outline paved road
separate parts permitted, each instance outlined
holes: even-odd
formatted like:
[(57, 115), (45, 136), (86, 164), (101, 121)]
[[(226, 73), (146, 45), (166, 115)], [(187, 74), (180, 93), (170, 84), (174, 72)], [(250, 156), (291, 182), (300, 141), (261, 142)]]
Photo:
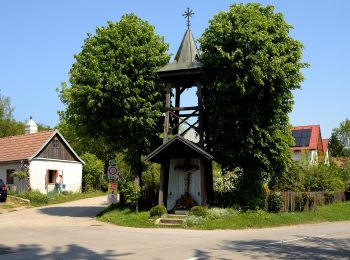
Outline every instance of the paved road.
[(4, 214), (0, 214), (0, 259), (193, 259), (318, 259), (350, 259), (350, 222), (341, 222), (266, 229), (231, 231), (226, 230), (218, 231), (195, 231), (179, 229), (139, 229), (114, 226), (96, 221), (93, 217), (105, 207), (105, 197), (94, 198), (40, 208), (28, 209)]

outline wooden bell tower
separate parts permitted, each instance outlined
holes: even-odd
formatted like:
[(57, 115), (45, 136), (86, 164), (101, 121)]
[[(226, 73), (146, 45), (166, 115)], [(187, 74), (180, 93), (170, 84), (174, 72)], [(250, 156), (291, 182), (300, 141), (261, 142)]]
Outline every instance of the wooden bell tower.
[[(210, 197), (212, 192), (212, 157), (206, 150), (208, 149), (206, 139), (206, 116), (204, 104), (206, 89), (201, 83), (202, 78), (201, 65), (199, 58), (199, 53), (194, 38), (190, 29), (190, 18), (194, 13), (188, 8), (184, 15), (187, 20), (187, 28), (173, 62), (169, 63), (157, 71), (158, 75), (166, 84), (164, 123), (163, 144), (145, 158), (146, 160), (161, 163), (159, 203), (166, 205), (168, 210), (187, 209), (195, 205), (206, 205), (207, 201)], [(180, 106), (184, 92), (190, 89), (196, 92), (196, 97), (191, 106)]]

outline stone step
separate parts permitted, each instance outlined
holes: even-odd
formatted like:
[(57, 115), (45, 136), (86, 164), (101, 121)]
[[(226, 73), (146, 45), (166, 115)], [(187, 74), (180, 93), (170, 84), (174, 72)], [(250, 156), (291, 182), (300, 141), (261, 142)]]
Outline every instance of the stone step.
[(166, 217), (166, 218), (175, 219), (173, 218), (178, 219), (185, 219), (187, 215), (172, 214), (168, 214)]
[(174, 214), (175, 212), (175, 215), (187, 215), (188, 211), (189, 210), (175, 210)]
[(155, 224), (160, 225), (182, 225), (184, 221), (184, 219), (168, 218), (158, 218), (155, 223)]

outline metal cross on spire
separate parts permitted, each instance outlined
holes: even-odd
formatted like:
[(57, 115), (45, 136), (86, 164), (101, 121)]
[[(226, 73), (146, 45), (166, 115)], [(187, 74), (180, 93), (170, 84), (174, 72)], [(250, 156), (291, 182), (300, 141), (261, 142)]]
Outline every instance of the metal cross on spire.
[(184, 13), (183, 15), (187, 20), (187, 27), (188, 31), (190, 28), (190, 24), (191, 26), (190, 22), (190, 18), (194, 15), (194, 12), (188, 8), (187, 9)]

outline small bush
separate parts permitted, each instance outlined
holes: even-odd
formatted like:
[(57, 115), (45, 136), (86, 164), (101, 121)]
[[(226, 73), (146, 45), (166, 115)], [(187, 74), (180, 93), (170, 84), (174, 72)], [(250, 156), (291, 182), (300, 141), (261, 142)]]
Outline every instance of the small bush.
[(31, 204), (34, 205), (44, 205), (49, 203), (49, 197), (45, 194), (42, 193), (38, 191), (33, 191), (31, 192), (25, 192), (17, 195), (17, 196), (30, 200)]
[(234, 214), (234, 210), (229, 209), (225, 208), (209, 208), (207, 212), (207, 216), (208, 218), (213, 220), (216, 219), (221, 219), (230, 216), (230, 214)]
[(121, 187), (121, 192), (124, 197), (125, 201), (125, 204), (130, 205), (137, 205), (137, 203), (141, 195), (141, 191), (140, 187), (135, 185), (132, 181), (131, 181), (124, 183)]
[(200, 216), (190, 215), (188, 215), (185, 220), (183, 224), (184, 227), (189, 227), (197, 225), (202, 221), (204, 220), (204, 218)]
[(295, 211), (300, 211), (300, 212), (304, 210), (305, 206), (305, 203), (303, 197), (299, 195), (295, 196)]
[(101, 177), (104, 172), (104, 165), (103, 161), (99, 160), (97, 156), (88, 152), (81, 155), (82, 160), (86, 162), (83, 166), (82, 179), (82, 188), (84, 192), (87, 191), (92, 191), (100, 189), (102, 183), (102, 179)]
[(325, 204), (330, 204), (334, 203), (335, 193), (333, 192), (326, 192), (325, 194), (324, 192)]
[(280, 212), (280, 211), (282, 207), (282, 201), (281, 194), (278, 192), (273, 192), (269, 195), (268, 200), (268, 211), (271, 212), (275, 213)]
[(315, 202), (315, 198), (312, 196), (308, 195), (307, 200), (307, 202), (309, 210), (315, 210), (316, 206)]
[(30, 198), (31, 203), (35, 205), (48, 204), (49, 200), (48, 196), (39, 192), (33, 192)]
[(72, 195), (74, 193), (71, 191), (62, 191), (62, 194), (66, 196), (68, 195)]
[(159, 217), (167, 213), (167, 210), (164, 205), (159, 205), (152, 207), (150, 210), (150, 217), (159, 216)]
[(206, 217), (208, 213), (208, 211), (207, 207), (201, 206), (196, 206), (192, 207), (189, 213), (191, 215), (199, 217)]

